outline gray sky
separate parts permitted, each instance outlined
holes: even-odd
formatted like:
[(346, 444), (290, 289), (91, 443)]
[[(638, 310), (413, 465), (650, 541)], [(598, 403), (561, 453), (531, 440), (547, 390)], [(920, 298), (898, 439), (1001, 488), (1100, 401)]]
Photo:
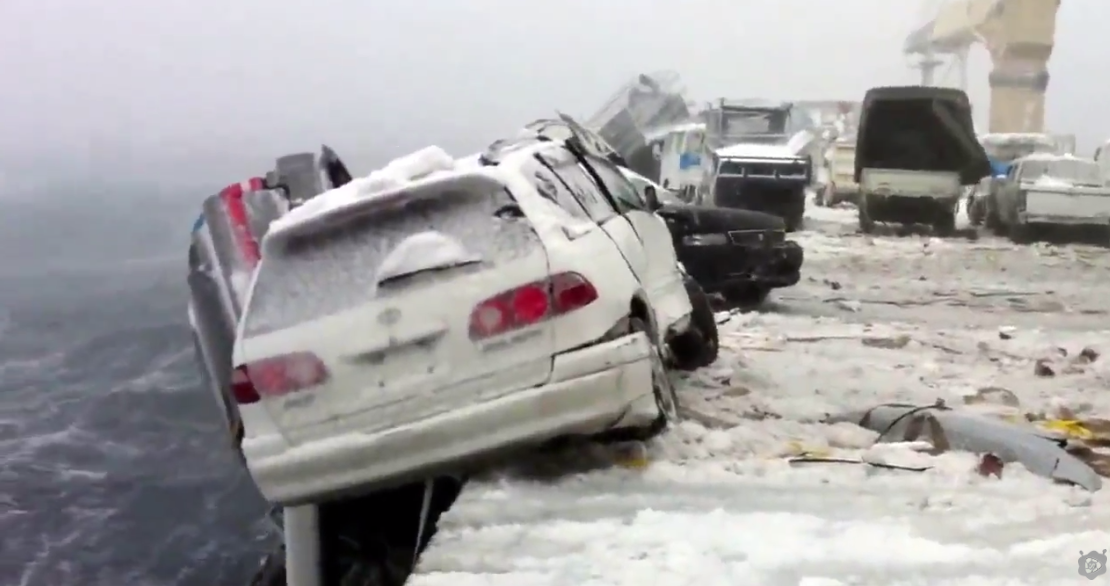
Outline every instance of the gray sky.
[[(20, 173), (42, 173), (45, 162), (67, 174), (147, 178), (171, 171), (183, 183), (226, 183), (265, 168), (275, 155), (330, 143), (361, 173), (390, 155), (434, 143), (461, 154), (556, 108), (587, 115), (637, 71), (678, 69), (693, 97), (858, 98), (870, 86), (914, 82), (900, 51), (902, 40), (925, 12), (919, 0), (437, 0), (103, 0), (0, 0), (0, 184), (38, 180)], [(1100, 0), (1068, 0), (1060, 10), (1049, 98), (1049, 124), (1055, 132), (1076, 132), (1087, 149), (1110, 135), (1102, 116), (1110, 95), (1110, 81), (1102, 68), (1109, 48), (1110, 3)], [(980, 48), (973, 56), (969, 93), (985, 114), (989, 59)]]

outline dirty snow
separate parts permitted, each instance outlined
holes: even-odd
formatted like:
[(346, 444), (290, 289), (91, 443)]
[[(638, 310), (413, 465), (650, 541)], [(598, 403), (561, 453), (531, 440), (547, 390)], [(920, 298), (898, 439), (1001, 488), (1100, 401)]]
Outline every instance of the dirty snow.
[(379, 193), (400, 188), (409, 182), (429, 177), (437, 173), (448, 172), (455, 169), (455, 159), (439, 146), (430, 146), (393, 160), (384, 167), (375, 171), (364, 177), (354, 179), (345, 185), (327, 191), (308, 201), (275, 220), (270, 226), (269, 233), (281, 232), (318, 216), (346, 206)]
[[(1110, 279), (1110, 257), (1105, 250), (1081, 246), (1016, 246), (1002, 239), (938, 239), (926, 236), (863, 236), (855, 233), (855, 209), (811, 207), (807, 231), (794, 235), (808, 251), (801, 284), (776, 292), (763, 312), (732, 316), (721, 328), (721, 357), (714, 365), (683, 377), (680, 387), (687, 419), (647, 447), (646, 468), (611, 467), (612, 454), (573, 454), (576, 473), (544, 474), (551, 462), (520, 464), (472, 482), (440, 523), (441, 528), (409, 584), (422, 586), (728, 585), (928, 585), (1077, 584), (1079, 553), (1110, 547), (1110, 490), (1091, 493), (1035, 476), (1017, 464), (1006, 464), (999, 479), (976, 475), (977, 456), (957, 451), (931, 456), (908, 444), (873, 445), (876, 434), (848, 423), (822, 424), (827, 415), (896, 401), (925, 405), (939, 399), (990, 416), (1052, 413), (1064, 406), (1084, 414), (1110, 417), (1110, 355), (1087, 364), (1074, 359), (1084, 346), (1105, 350), (1109, 336), (1104, 286)], [(860, 464), (789, 464), (784, 457), (806, 452), (929, 469), (922, 472), (893, 471)], [(1055, 376), (1034, 376), (1037, 359), (1051, 365)], [(1003, 403), (971, 400), (992, 393), (1008, 397)]]

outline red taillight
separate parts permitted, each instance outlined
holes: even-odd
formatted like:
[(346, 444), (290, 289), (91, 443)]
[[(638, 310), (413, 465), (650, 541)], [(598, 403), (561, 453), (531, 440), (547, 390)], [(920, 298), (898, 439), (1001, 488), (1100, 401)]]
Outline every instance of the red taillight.
[(597, 290), (586, 278), (576, 273), (561, 273), (542, 281), (527, 284), (504, 292), (488, 299), (477, 305), (471, 313), (469, 330), (471, 339), (478, 340), (494, 336), (535, 324), (550, 318), (565, 314), (590, 304), (598, 298)]
[(299, 352), (263, 359), (239, 366), (233, 371), (231, 379), (231, 391), (238, 404), (254, 403), (265, 397), (275, 397), (320, 385), (328, 380), (329, 374), (326, 367), (318, 357), (309, 352)]
[(257, 264), (260, 258), (260, 253), (258, 244), (251, 232), (247, 208), (243, 199), (244, 194), (263, 188), (263, 180), (259, 178), (252, 178), (242, 182), (230, 185), (220, 192), (220, 196), (226, 207), (228, 216), (231, 221), (236, 240), (245, 261), (252, 267)]

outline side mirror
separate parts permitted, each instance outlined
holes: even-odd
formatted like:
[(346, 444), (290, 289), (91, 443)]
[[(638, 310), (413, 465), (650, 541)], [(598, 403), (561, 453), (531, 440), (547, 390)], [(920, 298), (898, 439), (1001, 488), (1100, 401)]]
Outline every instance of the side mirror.
[(643, 191), (643, 195), (646, 203), (650, 211), (658, 210), (661, 206), (659, 199), (655, 189), (653, 186), (646, 186)]

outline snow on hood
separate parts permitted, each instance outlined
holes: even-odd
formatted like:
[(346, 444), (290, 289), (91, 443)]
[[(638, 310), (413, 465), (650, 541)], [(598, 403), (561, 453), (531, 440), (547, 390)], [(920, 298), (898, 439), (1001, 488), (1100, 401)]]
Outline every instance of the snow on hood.
[(384, 167), (364, 177), (354, 179), (345, 185), (324, 192), (274, 221), (269, 228), (270, 233), (283, 231), (321, 215), (388, 190), (396, 189), (412, 181), (425, 178), (437, 173), (454, 171), (457, 163), (445, 150), (437, 146), (430, 146), (393, 160)]

